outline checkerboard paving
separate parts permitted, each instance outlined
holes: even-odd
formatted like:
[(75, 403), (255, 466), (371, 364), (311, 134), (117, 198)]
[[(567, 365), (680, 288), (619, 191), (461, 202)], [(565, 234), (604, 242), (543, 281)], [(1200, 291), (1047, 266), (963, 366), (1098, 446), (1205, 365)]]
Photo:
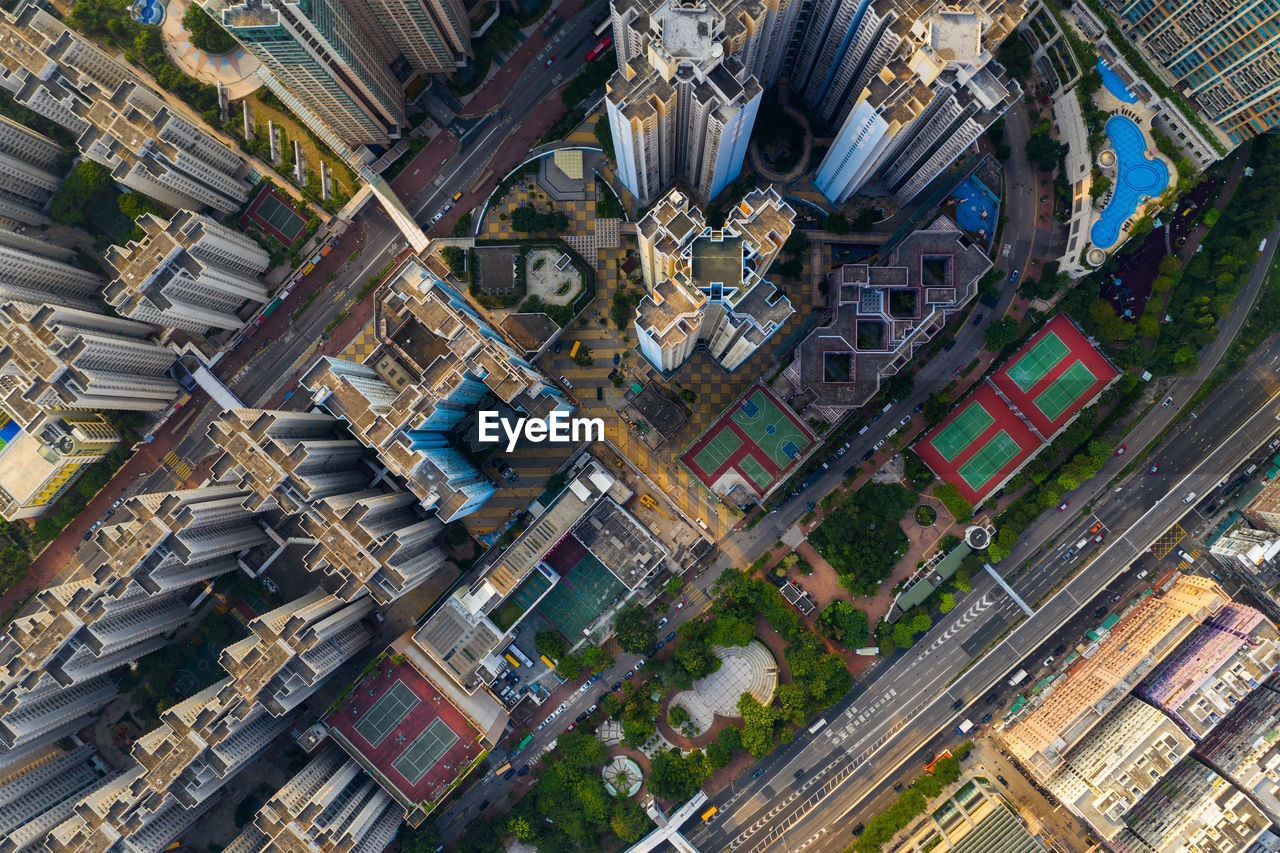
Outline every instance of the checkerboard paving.
[(339, 356), (340, 359), (357, 363), (363, 363), (365, 358), (377, 348), (378, 344), (374, 323), (371, 319), (360, 332), (342, 352)]

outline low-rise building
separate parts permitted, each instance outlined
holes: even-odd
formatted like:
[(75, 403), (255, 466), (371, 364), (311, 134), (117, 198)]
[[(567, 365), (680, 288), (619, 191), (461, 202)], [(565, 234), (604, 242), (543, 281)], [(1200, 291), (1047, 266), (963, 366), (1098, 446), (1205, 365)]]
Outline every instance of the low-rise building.
[(901, 853), (1041, 853), (1046, 849), (1022, 822), (1015, 808), (984, 779), (971, 778), (963, 781), (957, 790), (923, 818), (914, 829), (909, 830), (906, 839), (894, 849)]

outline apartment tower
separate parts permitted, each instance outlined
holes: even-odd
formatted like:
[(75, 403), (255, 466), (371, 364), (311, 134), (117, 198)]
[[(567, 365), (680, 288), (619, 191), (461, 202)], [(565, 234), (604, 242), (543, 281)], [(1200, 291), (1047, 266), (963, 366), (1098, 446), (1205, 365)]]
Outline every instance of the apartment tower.
[(1026, 13), (1022, 0), (985, 0), (961, 6), (934, 7), (897, 2), (832, 2), (818, 2), (796, 58), (791, 81), (809, 105), (839, 130), (818, 171), (814, 184), (832, 203), (842, 203), (867, 182), (874, 180), (901, 205), (911, 200), (950, 164), (1021, 96), (1021, 89), (992, 58), (993, 51)]
[(268, 301), (268, 292), (260, 278), (269, 266), (270, 256), (254, 240), (205, 216), (187, 211), (178, 211), (167, 222), (150, 213), (139, 218), (136, 223), (144, 232), (144, 238), (129, 243), (127, 247), (111, 246), (106, 257), (117, 273), (104, 292), (105, 299), (126, 317), (154, 325), (203, 332), (211, 328), (232, 329), (243, 325), (236, 311), (248, 304), (259, 305)]
[(471, 29), (466, 7), (461, 0), (365, 0), (378, 24), (389, 40), (402, 55), (411, 67), (425, 73), (449, 72), (464, 65), (472, 52), (470, 45)]
[(386, 56), (380, 54), (381, 40), (364, 32), (349, 7), (338, 0), (249, 0), (215, 9), (215, 1), (208, 4), (209, 11), (218, 11), (222, 25), (285, 87), (349, 144), (384, 144), (399, 136), (404, 120), (404, 100), (401, 88), (389, 70)]
[(50, 138), (27, 128), (4, 116), (0, 116), (0, 216), (25, 225), (44, 225), (49, 221), (42, 211), (61, 183), (61, 171), (62, 147)]
[(236, 211), (247, 200), (250, 186), (243, 176), (244, 164), (240, 156), (192, 121), (182, 115), (134, 75), (131, 69), (71, 30), (37, 6), (25, 5), (14, 15), (0, 15), (0, 85), (12, 94), (16, 102), (70, 130), (83, 156), (107, 168), (118, 183), (171, 207), (197, 209), (208, 207), (224, 214)]

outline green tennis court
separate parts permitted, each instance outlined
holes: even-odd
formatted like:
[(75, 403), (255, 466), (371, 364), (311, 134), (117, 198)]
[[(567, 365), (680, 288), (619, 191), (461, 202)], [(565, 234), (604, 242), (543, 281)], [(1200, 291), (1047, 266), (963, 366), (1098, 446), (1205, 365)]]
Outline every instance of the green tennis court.
[(737, 452), (742, 445), (742, 438), (730, 429), (722, 429), (694, 456), (694, 463), (710, 477), (729, 459)]
[(732, 419), (758, 447), (765, 451), (778, 468), (785, 469), (810, 441), (800, 428), (761, 391), (756, 391), (733, 412)]
[(1008, 368), (1007, 372), (1010, 379), (1025, 393), (1033, 387), (1056, 365), (1070, 352), (1069, 348), (1055, 332), (1049, 332), (1022, 357)]
[(760, 490), (765, 490), (774, 479), (760, 462), (750, 455), (745, 455), (738, 463), (738, 467), (755, 485)]
[(377, 747), (422, 700), (401, 680), (397, 680), (375, 703), (364, 716), (355, 723), (354, 728), (371, 746)]
[(459, 736), (449, 728), (443, 720), (437, 718), (413, 740), (400, 756), (395, 759), (392, 766), (411, 784), (417, 784), (422, 778), (451, 747), (458, 742)]
[(267, 195), (254, 213), (255, 216), (280, 233), (287, 237), (287, 242), (292, 243), (306, 226), (306, 220), (288, 207), (273, 195)]
[(1084, 394), (1098, 380), (1084, 363), (1078, 360), (1056, 378), (1051, 385), (1034, 398), (1035, 406), (1051, 421), (1055, 421)]
[(983, 486), (987, 483), (1006, 465), (1019, 454), (1020, 448), (1016, 441), (1002, 429), (957, 469), (959, 473), (974, 492), (980, 492)]
[(994, 419), (979, 402), (975, 401), (967, 407), (944, 429), (932, 440), (931, 444), (945, 460), (949, 462), (968, 446), (993, 423)]

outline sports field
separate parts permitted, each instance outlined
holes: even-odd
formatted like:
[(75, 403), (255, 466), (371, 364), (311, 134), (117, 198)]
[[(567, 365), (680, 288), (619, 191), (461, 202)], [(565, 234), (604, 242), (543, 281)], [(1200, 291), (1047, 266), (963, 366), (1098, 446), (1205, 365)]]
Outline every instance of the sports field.
[(374, 671), (365, 675), (340, 700), (339, 707), (323, 720), (330, 733), (405, 804), (431, 803), (446, 795), (453, 781), (468, 770), (484, 752), (481, 740), (482, 732), (412, 664), (413, 654), (398, 664), (393, 657), (383, 658)]
[[(555, 550), (563, 551), (566, 546), (575, 550), (581, 549), (581, 556), (561, 573), (563, 577), (538, 605), (537, 611), (557, 628), (572, 644), (582, 637), (583, 630), (595, 620), (615, 597), (625, 592), (626, 586), (570, 534)], [(555, 563), (548, 561), (554, 567)]]
[(758, 497), (766, 494), (773, 485), (786, 476), (815, 440), (813, 433), (786, 406), (764, 387), (755, 384), (743, 396), (687, 446), (679, 458), (682, 465), (716, 495), (725, 495), (736, 486), (742, 486)]
[(1037, 451), (1043, 442), (996, 392), (989, 383), (978, 384), (955, 412), (913, 446), (917, 454), (942, 479), (956, 486), (962, 495), (973, 504), (979, 504), (1014, 471)]
[(1082, 409), (1091, 404), (1119, 374), (1073, 323), (1062, 314), (1049, 320), (1011, 360), (1007, 366), (997, 371), (991, 378), (992, 383), (1031, 424), (1044, 440), (1049, 440)]

